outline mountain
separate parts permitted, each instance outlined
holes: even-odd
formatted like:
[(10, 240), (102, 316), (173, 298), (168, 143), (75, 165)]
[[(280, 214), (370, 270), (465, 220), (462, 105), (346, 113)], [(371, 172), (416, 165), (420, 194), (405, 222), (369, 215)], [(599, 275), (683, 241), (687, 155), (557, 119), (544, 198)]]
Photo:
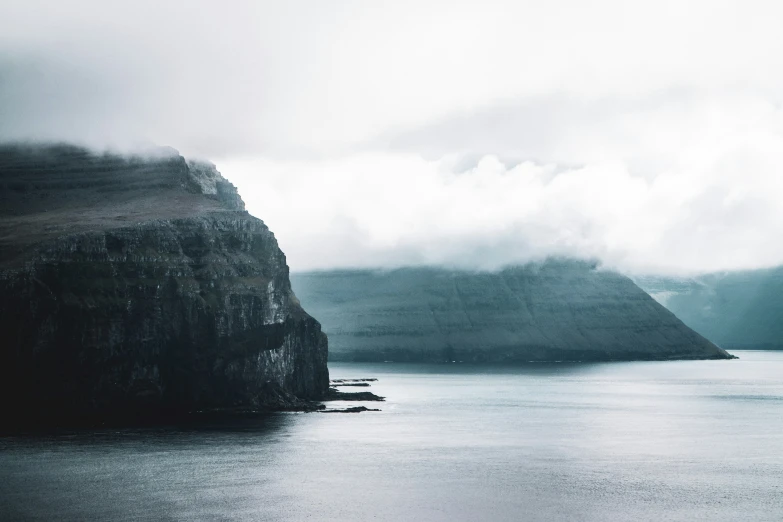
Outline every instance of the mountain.
[(719, 345), (731, 349), (783, 349), (783, 266), (769, 269), (715, 273), (690, 278), (658, 277), (648, 276), (635, 278), (638, 284), (692, 328)]
[(0, 145), (0, 404), (6, 417), (63, 417), (236, 408), (277, 408), (324, 396), (328, 388), (327, 341), (317, 321), (303, 311), (290, 287), (288, 264), (272, 233), (260, 220), (248, 214), (237, 191), (211, 164), (187, 161), (172, 149), (156, 149), (143, 156), (102, 155), (69, 145)]
[(391, 270), (343, 270), (291, 274), (292, 285), (308, 311), (318, 317), (330, 338), (330, 359), (347, 361), (444, 361), (489, 362), (650, 360), (683, 359), (720, 359), (733, 357), (690, 329), (626, 277), (599, 269), (592, 263), (560, 259), (551, 259), (544, 262), (508, 268), (497, 273), (460, 271), (436, 268), (406, 268)]

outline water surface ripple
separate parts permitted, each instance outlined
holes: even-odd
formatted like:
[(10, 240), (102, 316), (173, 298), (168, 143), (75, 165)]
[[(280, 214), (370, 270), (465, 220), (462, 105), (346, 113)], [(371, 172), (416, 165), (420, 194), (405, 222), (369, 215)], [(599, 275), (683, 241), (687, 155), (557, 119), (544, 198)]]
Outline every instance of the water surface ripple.
[(379, 413), (343, 414), (281, 414), (258, 419), (194, 426), (172, 426), (150, 429), (60, 432), (51, 435), (0, 437), (0, 518), (11, 520), (341, 520), (543, 520), (702, 520), (706, 521), (777, 520), (783, 519), (783, 352), (738, 352), (741, 360), (537, 365), (513, 368), (448, 365), (418, 366), (395, 364), (329, 364), (332, 378), (379, 377), (369, 390), (389, 398)]

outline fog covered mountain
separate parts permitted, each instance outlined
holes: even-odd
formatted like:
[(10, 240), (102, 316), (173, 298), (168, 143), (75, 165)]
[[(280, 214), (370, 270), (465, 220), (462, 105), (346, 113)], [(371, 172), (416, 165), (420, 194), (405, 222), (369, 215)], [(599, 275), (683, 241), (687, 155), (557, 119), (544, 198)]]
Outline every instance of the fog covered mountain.
[(728, 354), (693, 331), (625, 276), (598, 269), (588, 262), (552, 259), (542, 263), (533, 263), (493, 273), (460, 271), (436, 268), (405, 268), (393, 270), (347, 270), (295, 273), (291, 275), (292, 285), (304, 308), (318, 318), (329, 337), (331, 360), (382, 361), (454, 361), (491, 362), (640, 360), (729, 358)]

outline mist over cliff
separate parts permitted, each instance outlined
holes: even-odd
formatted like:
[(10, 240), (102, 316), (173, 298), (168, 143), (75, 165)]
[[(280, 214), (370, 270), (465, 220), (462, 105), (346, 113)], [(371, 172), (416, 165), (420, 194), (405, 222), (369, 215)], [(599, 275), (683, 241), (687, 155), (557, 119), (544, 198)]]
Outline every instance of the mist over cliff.
[(247, 213), (237, 191), (211, 164), (187, 161), (172, 149), (157, 149), (139, 157), (94, 152), (68, 145), (2, 145), (0, 154), (0, 405), (11, 415), (45, 416), (238, 408), (274, 408), (321, 397), (327, 389), (326, 340), (318, 322), (303, 311), (289, 284), (287, 261), (272, 232), (258, 219)]

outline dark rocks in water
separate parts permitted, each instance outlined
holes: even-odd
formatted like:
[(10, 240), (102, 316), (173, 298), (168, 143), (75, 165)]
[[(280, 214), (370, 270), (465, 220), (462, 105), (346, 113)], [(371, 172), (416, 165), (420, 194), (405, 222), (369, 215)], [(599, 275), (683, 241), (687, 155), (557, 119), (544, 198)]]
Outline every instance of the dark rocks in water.
[(343, 409), (326, 409), (318, 411), (321, 413), (357, 413), (369, 411), (381, 411), (380, 409), (376, 409), (368, 408), (364, 406), (358, 406), (356, 407), (351, 407)]
[(280, 412), (314, 412), (326, 409), (325, 405), (317, 401), (304, 400), (294, 397), (289, 400), (277, 402), (270, 400), (256, 407), (247, 406), (225, 407), (221, 407), (203, 410), (191, 411), (181, 417), (185, 419), (192, 420), (211, 417), (215, 418), (250, 417)]
[(716, 273), (691, 277), (637, 276), (635, 281), (691, 328), (722, 347), (730, 349), (768, 349), (783, 350), (783, 267)]
[(77, 416), (133, 415), (146, 416), (154, 413), (241, 408), (254, 410), (289, 409), (324, 397), (328, 389), (327, 340), (318, 322), (305, 312), (291, 289), (287, 264), (272, 232), (260, 220), (248, 214), (235, 188), (211, 164), (187, 161), (171, 149), (159, 149), (144, 157), (93, 153), (75, 146), (0, 145), (0, 404), (5, 419), (35, 417), (40, 419), (73, 418)]
[[(367, 378), (363, 379), (335, 379), (330, 382), (330, 388), (324, 401), (377, 401), (375, 402), (385, 401), (385, 398), (369, 392), (343, 392), (336, 389), (339, 386), (350, 386), (369, 387), (371, 382), (377, 381), (377, 378)], [(365, 411), (382, 411), (378, 409), (372, 409), (362, 406), (352, 407), (344, 409), (336, 409), (322, 410), (321, 413), (355, 413)]]
[(334, 379), (330, 381), (330, 387), (369, 387), (371, 382), (377, 381), (377, 378), (366, 378), (362, 379)]
[[(263, 396), (263, 401), (258, 401), (254, 406), (254, 411), (261, 412), (288, 411), (286, 412), (308, 412), (317, 411), (326, 407), (312, 397), (308, 398), (303, 398), (289, 390), (284, 389), (278, 383), (266, 383), (262, 388), (260, 395)], [(319, 396), (318, 399), (322, 398), (324, 396)]]
[(573, 260), (551, 259), (490, 273), (431, 268), (407, 268), (391, 270), (342, 270), (291, 274), (292, 285), (307, 309), (318, 317), (330, 339), (330, 359), (337, 361), (455, 362), (523, 363), (539, 361), (577, 361), (727, 359), (732, 356), (689, 328), (625, 276), (595, 267), (594, 263)]
[(289, 403), (272, 410), (276, 412), (297, 412), (306, 413), (322, 411), (327, 407), (320, 402), (310, 401), (296, 401), (298, 402)]
[(379, 396), (370, 392), (343, 392), (330, 387), (325, 397), (321, 400), (326, 401), (385, 401), (385, 397)]

